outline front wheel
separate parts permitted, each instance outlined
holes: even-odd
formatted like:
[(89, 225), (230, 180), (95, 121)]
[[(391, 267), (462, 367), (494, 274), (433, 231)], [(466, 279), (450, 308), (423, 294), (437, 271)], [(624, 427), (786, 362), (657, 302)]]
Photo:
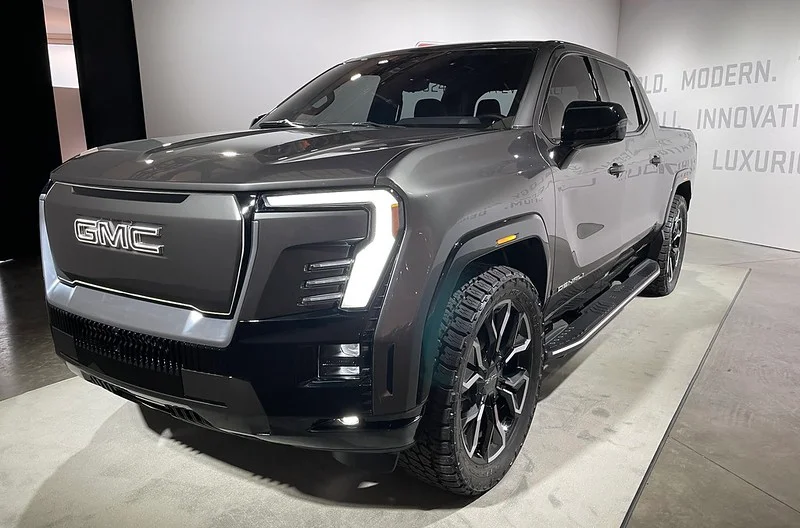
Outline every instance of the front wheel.
[(505, 266), (496, 266), (474, 274), (449, 300), (440, 329), (438, 354), (426, 410), (419, 427), (415, 446), (400, 455), (400, 465), (422, 480), (458, 494), (476, 495), (491, 489), (508, 471), (524, 442), (534, 414), (542, 375), (543, 353), (541, 312), (535, 287), (522, 272)]

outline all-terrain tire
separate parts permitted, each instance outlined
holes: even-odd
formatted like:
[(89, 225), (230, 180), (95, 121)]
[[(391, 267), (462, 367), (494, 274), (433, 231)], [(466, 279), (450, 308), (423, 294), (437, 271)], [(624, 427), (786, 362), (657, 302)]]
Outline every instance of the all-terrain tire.
[[(473, 275), (451, 296), (445, 310), (438, 337), (438, 355), (434, 368), (432, 385), (424, 414), (418, 427), (415, 445), (400, 455), (399, 465), (421, 480), (454, 493), (464, 495), (477, 495), (487, 491), (497, 484), (508, 471), (522, 446), (533, 418), (541, 382), (543, 359), (542, 320), (537, 291), (527, 276), (515, 269), (503, 265), (489, 268), (474, 268), (469, 272)], [(494, 460), (479, 465), (471, 458), (462, 433), (462, 398), (461, 389), (468, 363), (467, 357), (482, 325), (497, 306), (510, 300), (522, 309), (517, 314), (526, 313), (530, 327), (530, 348), (525, 352), (531, 359), (531, 370), (522, 410), (516, 417), (504, 448)]]
[[(657, 296), (666, 296), (673, 291), (678, 281), (684, 256), (686, 239), (687, 214), (688, 210), (684, 196), (676, 195), (671, 203), (667, 220), (662, 228), (661, 234), (654, 242), (650, 253), (655, 256), (660, 269), (659, 275), (645, 290), (645, 294)], [(678, 251), (676, 258), (674, 253)]]

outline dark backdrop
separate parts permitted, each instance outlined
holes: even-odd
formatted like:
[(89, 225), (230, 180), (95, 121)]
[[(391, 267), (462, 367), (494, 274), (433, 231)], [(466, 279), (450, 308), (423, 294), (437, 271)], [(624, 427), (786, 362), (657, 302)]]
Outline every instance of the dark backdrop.
[(18, 1), (5, 19), (2, 51), (6, 74), (3, 83), (7, 94), (3, 107), (3, 127), (2, 156), (0, 164), (0, 260), (24, 254), (35, 253), (38, 247), (38, 195), (48, 179), (49, 172), (60, 163), (60, 149), (54, 99), (50, 74), (42, 0)]
[[(49, 173), (61, 163), (57, 120), (47, 50), (47, 40), (42, 0), (16, 1), (13, 16), (8, 18), (4, 33), (2, 50), (6, 71), (14, 73), (4, 83), (9, 97), (4, 101), (3, 122), (2, 161), (0, 165), (0, 260), (34, 254), (38, 251), (38, 196), (48, 180)], [(142, 138), (146, 135), (131, 0), (69, 0), (70, 14), (76, 58), (86, 142), (89, 147)]]
[(69, 4), (87, 146), (92, 147), (117, 142), (144, 138), (145, 126), (138, 61), (131, 0), (69, 0)]

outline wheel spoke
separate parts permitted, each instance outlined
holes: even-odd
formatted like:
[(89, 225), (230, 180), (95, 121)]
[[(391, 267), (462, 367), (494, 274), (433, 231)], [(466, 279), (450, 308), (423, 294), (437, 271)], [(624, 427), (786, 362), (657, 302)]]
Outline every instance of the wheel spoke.
[[(527, 315), (520, 313), (516, 327), (516, 330), (512, 341), (515, 345), (507, 356), (505, 357), (504, 361), (507, 365), (515, 355), (528, 349), (531, 342), (529, 321)], [(516, 345), (517, 339), (521, 334), (524, 325), (525, 332), (524, 339), (522, 343)]]
[(486, 373), (486, 368), (482, 354), (482, 348), (477, 338), (474, 342), (472, 347), (475, 358), (475, 365), (480, 373)]
[(466, 413), (462, 422), (462, 427), (466, 427), (470, 422), (478, 417), (480, 411), (478, 405), (473, 404), (470, 408)]
[(502, 376), (499, 380), (502, 386), (506, 387), (511, 390), (516, 391), (520, 389), (529, 377), (527, 371), (523, 370), (520, 370), (511, 376)]
[(511, 313), (511, 301), (509, 300), (503, 302), (502, 305), (505, 309), (502, 322), (498, 333), (497, 334), (497, 339), (495, 351), (498, 355), (503, 342), (503, 338)]
[[(494, 418), (492, 410), (490, 408), (488, 413), (484, 411), (483, 422), (478, 423), (480, 424), (484, 430), (483, 435), (480, 439), (479, 455), (486, 461), (490, 461), (490, 456), (489, 454), (494, 433)], [(496, 405), (492, 407), (496, 409)]]
[(509, 378), (505, 378), (501, 380), (503, 385), (499, 389), (509, 403), (515, 414), (521, 414), (525, 403), (529, 386), (529, 376), (527, 372), (523, 370)]
[(496, 430), (499, 434), (500, 441), (500, 445), (494, 453), (487, 458), (488, 462), (491, 462), (502, 453), (506, 446), (506, 431), (500, 419), (497, 405), (493, 405), (494, 420), (486, 420), (493, 423), (492, 430)]
[(478, 380), (483, 379), (482, 375), (478, 373), (474, 373), (471, 377), (462, 383), (462, 393), (470, 389)]
[(506, 388), (499, 388), (499, 396), (503, 398), (507, 404), (509, 409), (513, 410), (515, 414), (520, 414), (522, 409), (519, 406), (519, 411), (517, 411), (518, 407), (514, 392)]
[(469, 457), (473, 457), (478, 447), (479, 437), (480, 439), (481, 423), (485, 409), (485, 404), (481, 403), (481, 404), (473, 418), (464, 423), (465, 427), (469, 422), (476, 419), (474, 431), (470, 444), (467, 444), (466, 435), (465, 429), (463, 435), (467, 452)]
[(494, 313), (490, 313), (486, 319), (483, 325), (485, 327), (488, 338), (487, 343), (487, 347), (489, 350), (493, 349), (498, 341), (498, 336), (494, 318)]

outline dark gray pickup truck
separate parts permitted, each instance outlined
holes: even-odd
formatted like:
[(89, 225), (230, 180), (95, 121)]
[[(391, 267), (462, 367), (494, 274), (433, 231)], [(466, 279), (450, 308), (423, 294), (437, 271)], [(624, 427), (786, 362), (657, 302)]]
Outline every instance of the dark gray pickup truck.
[(91, 149), (55, 169), (40, 201), (43, 269), (55, 350), (78, 375), (114, 393), (197, 425), (264, 440), (329, 451), (345, 463), (393, 469), (396, 462), (428, 482), (460, 494), (480, 494), (495, 485), (512, 465), (531, 423), (546, 362), (577, 350), (641, 291), (667, 296), (674, 288), (681, 270), (697, 145), (690, 131), (660, 127), (636, 77), (624, 63), (601, 53), (564, 42), (497, 42), (438, 46), (383, 53), (346, 61), (321, 74), (243, 131), (128, 142)]

